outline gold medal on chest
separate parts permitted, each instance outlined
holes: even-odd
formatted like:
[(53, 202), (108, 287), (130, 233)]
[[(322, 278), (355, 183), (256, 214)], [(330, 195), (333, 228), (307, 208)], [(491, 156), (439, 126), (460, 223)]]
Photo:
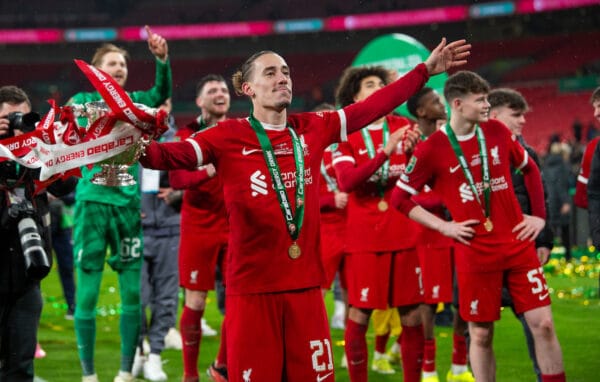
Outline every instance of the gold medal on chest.
[(389, 208), (388, 202), (382, 199), (378, 202), (377, 206), (379, 210), (379, 211), (384, 212)]
[(488, 217), (484, 223), (484, 227), (487, 232), (491, 232), (493, 229), (493, 224), (490, 218)]
[(295, 243), (291, 244), (288, 250), (288, 256), (292, 259), (294, 260), (299, 258), (301, 255), (301, 250), (300, 246), (297, 243), (293, 242)]

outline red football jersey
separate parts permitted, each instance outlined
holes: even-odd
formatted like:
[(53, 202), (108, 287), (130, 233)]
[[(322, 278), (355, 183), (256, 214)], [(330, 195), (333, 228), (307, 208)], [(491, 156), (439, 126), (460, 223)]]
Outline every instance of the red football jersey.
[[(382, 198), (379, 193), (378, 183), (379, 177), (377, 172), (350, 193), (348, 207), (347, 230), (347, 247), (349, 252), (390, 252), (416, 246), (415, 236), (417, 224), (390, 205), (390, 198), (396, 181), (403, 172), (406, 164), (406, 155), (400, 151), (396, 151), (389, 157), (389, 174), (384, 189), (383, 199), (387, 201), (389, 207), (384, 211), (379, 210), (378, 205)], [(372, 160), (369, 156), (362, 135), (360, 131), (350, 134), (347, 142), (341, 143), (334, 154), (334, 166), (339, 169), (344, 162), (353, 164), (357, 168)], [(375, 150), (380, 152), (383, 148), (383, 130), (381, 125), (371, 125), (365, 128), (371, 136)], [(390, 134), (399, 129), (411, 124), (408, 119), (391, 115), (386, 117), (388, 123)], [(343, 178), (344, 174), (338, 171), (339, 176)]]
[[(510, 164), (519, 170), (528, 164), (528, 155), (508, 129), (498, 121), (491, 120), (481, 125), (486, 141), (490, 174), (491, 191), (490, 204), (490, 216), (494, 226), (492, 232), (487, 232), (482, 224), (474, 225), (475, 235), (470, 242), (471, 248), (479, 253), (485, 254), (487, 259), (493, 262), (505, 255), (505, 251), (516, 251), (531, 245), (531, 241), (521, 241), (516, 239), (516, 234), (510, 231), (524, 219), (514, 192), (511, 179)], [(418, 145), (405, 172), (397, 183), (397, 187), (407, 192), (414, 194), (427, 183), (442, 199), (452, 216), (453, 220), (458, 222), (476, 218), (482, 223), (486, 220), (482, 207), (474, 196), (446, 134), (446, 126)], [(474, 132), (465, 136), (456, 136), (473, 176), (480, 199), (483, 200), (483, 187), (481, 161), (477, 138)]]
[[(421, 64), (396, 81), (376, 92), (362, 102), (350, 105), (336, 112), (306, 113), (288, 116), (287, 121), (300, 137), (304, 146), (305, 166), (305, 200), (304, 223), (297, 242), (302, 249), (302, 255), (294, 261), (288, 255), (288, 249), (292, 243), (260, 144), (247, 119), (228, 120), (191, 137), (184, 142), (152, 144), (146, 148), (146, 155), (139, 160), (146, 168), (163, 169), (181, 168), (190, 169), (208, 163), (214, 164), (221, 178), (230, 230), (227, 276), (228, 294), (247, 294), (283, 291), (321, 286), (323, 273), (320, 257), (319, 210), (319, 174), (323, 151), (333, 142), (346, 140), (347, 132), (352, 132), (387, 114), (421, 88), (429, 77), (426, 66)], [(268, 129), (267, 134), (273, 146), (292, 209), (295, 211), (296, 171), (290, 132), (285, 129)]]
[[(323, 112), (292, 115), (287, 119), (291, 126), (295, 129), (304, 148), (305, 164), (305, 187), (304, 220), (297, 242), (303, 253), (295, 260), (288, 257), (288, 249), (292, 243), (261, 147), (247, 119), (227, 120), (188, 139), (198, 145), (201, 161), (214, 163), (222, 179), (224, 195), (230, 226), (230, 232), (227, 277), (229, 294), (246, 294), (290, 290), (321, 286), (323, 274), (320, 258), (319, 207), (319, 172), (324, 149), (335, 141), (340, 140), (341, 128), (339, 116), (336, 112)], [(296, 169), (290, 132), (286, 129), (280, 130), (266, 129), (267, 134), (274, 150), (293, 211), (295, 211)]]
[(590, 141), (587, 145), (582, 159), (581, 166), (577, 179), (576, 188), (574, 198), (574, 204), (579, 207), (586, 209), (588, 208), (587, 185), (590, 172), (591, 164), (594, 152), (597, 145), (600, 139), (600, 137), (596, 137)]
[[(442, 198), (438, 195), (426, 185), (419, 193), (412, 198), (415, 203), (419, 204), (430, 212), (443, 219), (445, 219), (444, 215), (445, 211)], [(438, 248), (453, 247), (453, 240), (437, 231), (418, 224), (417, 245), (425, 245)]]
[[(224, 232), (228, 230), (228, 227), (223, 196), (223, 187), (218, 173), (216, 176), (193, 188), (184, 190), (181, 212), (181, 218), (182, 224), (192, 224), (202, 228), (209, 232)], [(178, 130), (176, 134), (180, 141), (184, 141), (197, 131), (189, 125)], [(171, 179), (179, 177), (188, 177), (191, 172), (187, 170), (171, 170), (170, 175)]]

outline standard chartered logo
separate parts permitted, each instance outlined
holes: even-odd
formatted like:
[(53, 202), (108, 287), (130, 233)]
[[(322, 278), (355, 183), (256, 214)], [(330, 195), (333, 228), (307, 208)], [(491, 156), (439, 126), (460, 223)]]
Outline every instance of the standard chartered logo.
[(266, 195), (268, 191), (267, 188), (266, 177), (259, 169), (250, 176), (250, 180), (251, 184), (250, 185), (252, 192), (252, 196), (255, 197), (259, 195)]
[(475, 199), (471, 189), (466, 183), (462, 183), (459, 188), (459, 192), (461, 197), (461, 201), (464, 203), (471, 201)]

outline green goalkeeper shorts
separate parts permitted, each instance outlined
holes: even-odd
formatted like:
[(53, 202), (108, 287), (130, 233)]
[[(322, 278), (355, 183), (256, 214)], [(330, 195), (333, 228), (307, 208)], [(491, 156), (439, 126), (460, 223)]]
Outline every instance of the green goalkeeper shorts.
[(128, 269), (141, 269), (143, 250), (143, 236), (141, 226), (140, 208), (122, 207), (96, 202), (82, 201), (76, 203), (74, 213), (74, 222), (73, 233), (75, 265), (81, 269), (87, 271), (102, 271), (106, 260), (114, 271)]

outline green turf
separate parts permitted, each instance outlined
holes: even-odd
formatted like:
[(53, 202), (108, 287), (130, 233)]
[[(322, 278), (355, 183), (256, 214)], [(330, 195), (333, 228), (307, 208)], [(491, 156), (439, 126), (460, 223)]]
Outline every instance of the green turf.
[[(600, 301), (595, 293), (598, 284), (597, 271), (579, 272), (580, 276), (575, 276), (576, 266), (572, 272), (567, 269), (548, 276), (548, 281), (552, 291), (554, 317), (558, 334), (563, 350), (567, 375), (569, 382), (587, 382), (600, 380), (597, 367), (600, 356)], [(48, 382), (66, 382), (79, 381), (81, 377), (73, 326), (73, 322), (64, 319), (66, 308), (55, 269), (42, 285), (45, 303), (39, 331), (39, 340), (47, 354), (46, 358), (35, 361), (36, 375)], [(116, 274), (106, 270), (102, 286), (97, 324), (96, 366), (100, 381), (111, 381), (119, 366), (118, 296)], [(533, 382), (534, 378), (520, 325), (509, 310), (505, 310), (496, 326), (494, 345), (497, 359), (497, 380)], [(444, 381), (450, 363), (452, 334), (448, 328), (436, 328), (438, 354), (437, 359), (440, 380)], [(182, 373), (181, 351), (165, 350), (163, 354), (164, 368), (169, 377), (169, 381), (179, 381)], [(203, 338), (199, 367), (202, 374), (217, 353), (220, 337)], [(211, 292), (205, 316), (212, 327), (220, 328), (221, 317)], [(332, 330), (336, 366), (341, 358), (343, 350), (343, 331)], [(399, 373), (389, 376), (370, 373), (369, 381), (401, 381)], [(347, 371), (336, 367), (336, 381), (349, 381)], [(370, 352), (373, 345), (373, 332), (369, 330), (368, 341)], [(331, 296), (327, 296), (327, 308), (332, 308)]]

